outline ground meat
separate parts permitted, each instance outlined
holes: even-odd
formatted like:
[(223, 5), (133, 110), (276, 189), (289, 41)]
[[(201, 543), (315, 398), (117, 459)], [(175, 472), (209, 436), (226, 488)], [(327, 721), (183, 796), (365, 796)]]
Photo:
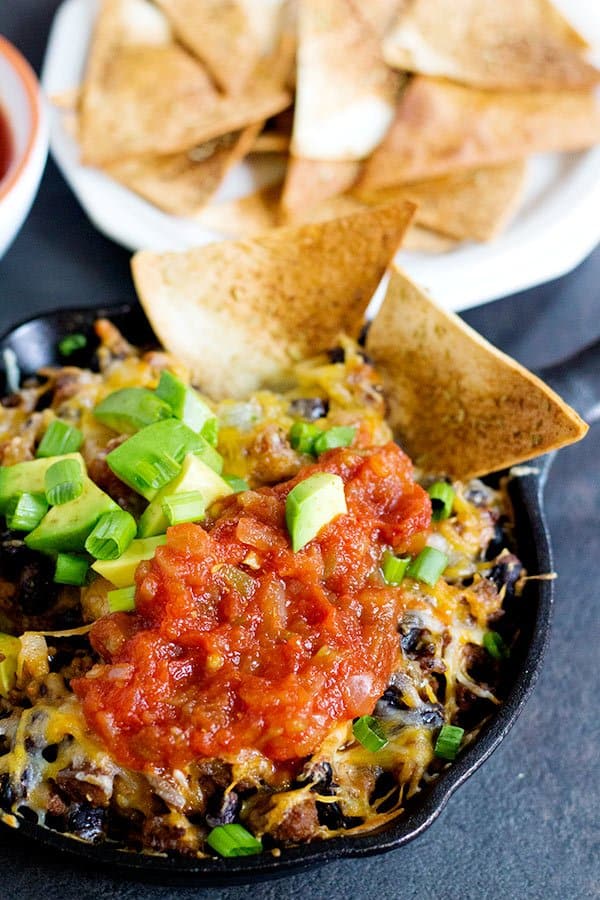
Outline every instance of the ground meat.
[(58, 772), (55, 781), (58, 790), (62, 796), (70, 801), (78, 803), (88, 802), (95, 806), (106, 806), (110, 800), (111, 792), (111, 780), (102, 777), (102, 773), (89, 769), (84, 768), (77, 770), (67, 768)]
[(184, 854), (192, 854), (196, 853), (200, 845), (201, 834), (199, 830), (193, 827), (175, 824), (170, 820), (172, 816), (153, 816), (145, 820), (143, 830), (143, 844), (161, 852), (171, 851)]
[(255, 479), (265, 484), (273, 484), (293, 478), (302, 465), (301, 458), (290, 446), (286, 433), (277, 425), (269, 424), (262, 429), (253, 442), (249, 450), (252, 468), (252, 474)]
[[(315, 796), (307, 796), (306, 798), (288, 809), (274, 828), (268, 833), (277, 843), (299, 843), (308, 841), (316, 836), (319, 826), (319, 820)], [(273, 803), (270, 797), (264, 797), (257, 800), (248, 817), (249, 830), (261, 833), (267, 832), (269, 815)]]

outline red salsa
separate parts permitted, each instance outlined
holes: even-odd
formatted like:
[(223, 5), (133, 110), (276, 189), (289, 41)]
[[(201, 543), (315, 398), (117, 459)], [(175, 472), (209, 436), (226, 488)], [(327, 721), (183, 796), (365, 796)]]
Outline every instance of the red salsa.
[(4, 178), (11, 164), (13, 156), (13, 139), (6, 115), (0, 105), (0, 181)]
[[(402, 588), (387, 586), (380, 573), (382, 551), (415, 552), (422, 548), (430, 526), (431, 506), (427, 493), (414, 482), (410, 459), (393, 443), (366, 451), (336, 449), (322, 455), (317, 463), (303, 468), (296, 478), (273, 487), (241, 493), (223, 501), (215, 519), (203, 526), (188, 524), (170, 528), (166, 545), (159, 548), (154, 559), (137, 568), (136, 613), (118, 613), (102, 618), (92, 627), (91, 642), (104, 661), (73, 683), (88, 723), (119, 761), (133, 768), (179, 768), (199, 757), (224, 757), (252, 747), (277, 762), (311, 755), (335, 723), (370, 713), (387, 684), (399, 650), (396, 626), (403, 602)], [(340, 475), (344, 482), (348, 513), (335, 519), (298, 553), (292, 552), (284, 518), (286, 496), (297, 483), (319, 470)]]

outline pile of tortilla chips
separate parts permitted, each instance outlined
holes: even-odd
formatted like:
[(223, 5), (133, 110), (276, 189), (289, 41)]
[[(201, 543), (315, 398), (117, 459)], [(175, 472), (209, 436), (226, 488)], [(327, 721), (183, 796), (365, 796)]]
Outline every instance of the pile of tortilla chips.
[[(319, 221), (405, 198), (418, 205), (407, 246), (441, 249), (463, 240), (489, 241), (508, 221), (519, 203), (528, 155), (548, 151), (579, 151), (600, 141), (600, 107), (594, 92), (600, 74), (586, 59), (587, 43), (547, 0), (105, 0), (101, 2), (77, 110), (78, 131), (83, 163), (98, 167), (170, 214), (194, 218), (208, 228), (233, 237), (248, 236), (276, 226)], [(238, 201), (211, 203), (227, 172), (247, 154), (281, 156), (284, 179)]]

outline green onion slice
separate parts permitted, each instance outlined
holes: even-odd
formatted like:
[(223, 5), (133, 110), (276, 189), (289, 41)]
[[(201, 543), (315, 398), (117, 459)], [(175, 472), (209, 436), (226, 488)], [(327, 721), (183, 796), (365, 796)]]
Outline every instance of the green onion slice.
[(376, 752), (382, 749), (388, 744), (388, 740), (385, 735), (378, 719), (372, 716), (365, 715), (357, 719), (353, 724), (353, 735), (366, 749), (372, 752)]
[(313, 424), (305, 422), (297, 421), (292, 426), (290, 430), (289, 437), (292, 448), (303, 454), (312, 455), (314, 452), (314, 445), (316, 438), (320, 436), (324, 432), (319, 427)]
[(83, 441), (83, 435), (81, 431), (75, 427), (70, 425), (59, 419), (55, 419), (49, 425), (37, 449), (36, 454), (37, 458), (45, 458), (64, 455), (75, 452), (79, 449)]
[(170, 525), (175, 525), (187, 522), (194, 522), (202, 520), (205, 516), (206, 502), (202, 493), (198, 491), (190, 491), (165, 497), (162, 503), (162, 510)]
[(448, 564), (448, 556), (436, 548), (427, 546), (418, 555), (409, 565), (407, 569), (407, 575), (415, 579), (423, 582), (431, 586), (435, 585), (441, 575)]
[(87, 558), (81, 555), (65, 553), (59, 553), (57, 557), (54, 578), (54, 583), (81, 586), (85, 584), (89, 568), (89, 563)]
[(146, 490), (157, 491), (174, 479), (179, 473), (181, 466), (174, 458), (166, 454), (159, 457), (157, 456), (139, 460), (135, 466), (133, 474), (133, 478), (140, 487)]
[(127, 549), (137, 534), (137, 523), (133, 516), (124, 510), (118, 509), (103, 514), (85, 541), (85, 548), (94, 558), (102, 560), (111, 560), (118, 559)]
[(451, 761), (455, 759), (461, 743), (464, 733), (464, 729), (457, 726), (449, 725), (443, 725), (439, 733), (434, 748), (435, 755), (440, 758)]
[(75, 459), (64, 459), (52, 464), (45, 473), (45, 492), (47, 501), (51, 505), (60, 505), (75, 499), (80, 496), (83, 490), (84, 476), (80, 463)]
[(112, 590), (107, 593), (107, 599), (110, 612), (127, 612), (135, 610), (135, 586), (128, 586), (128, 587)]
[(250, 490), (249, 484), (243, 479), (237, 476), (233, 475), (222, 475), (223, 480), (230, 486), (235, 493), (237, 493), (245, 491)]
[(488, 653), (493, 659), (498, 660), (508, 659), (510, 651), (501, 635), (495, 631), (487, 631), (483, 637), (483, 646)]
[(455, 492), (451, 484), (443, 481), (437, 481), (428, 488), (428, 493), (431, 499), (432, 505), (432, 520), (439, 521), (446, 519), (451, 515), (455, 496)]
[(242, 826), (238, 824), (228, 824), (215, 827), (209, 834), (206, 839), (209, 846), (223, 857), (228, 858), (255, 855), (262, 852), (262, 843)]
[(61, 356), (68, 357), (78, 350), (83, 349), (87, 344), (87, 339), (83, 333), (73, 333), (62, 338), (58, 343), (58, 349)]
[(44, 495), (36, 493), (23, 492), (10, 500), (6, 512), (6, 522), (9, 529), (17, 531), (31, 532), (39, 523), (48, 510), (48, 504)]
[(388, 584), (397, 585), (401, 583), (403, 579), (410, 562), (410, 558), (398, 557), (388, 551), (383, 556), (381, 569), (384, 579)]
[(200, 434), (212, 447), (216, 447), (218, 443), (219, 427), (219, 420), (215, 417), (208, 419), (202, 427)]
[(326, 451), (331, 449), (350, 446), (354, 439), (356, 432), (356, 428), (351, 426), (336, 426), (324, 431), (314, 440), (313, 451), (316, 455), (320, 455)]

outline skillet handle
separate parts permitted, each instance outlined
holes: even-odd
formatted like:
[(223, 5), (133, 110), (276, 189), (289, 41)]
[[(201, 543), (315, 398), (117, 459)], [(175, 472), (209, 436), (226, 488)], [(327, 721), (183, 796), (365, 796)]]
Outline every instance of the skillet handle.
[[(553, 365), (546, 367), (537, 373), (548, 384), (591, 425), (600, 420), (600, 340), (596, 340), (572, 356)], [(541, 497), (556, 451), (553, 451), (539, 458), (537, 462), (538, 489)]]
[(538, 374), (545, 381), (591, 425), (600, 420), (600, 340), (596, 340), (573, 356), (541, 370)]

